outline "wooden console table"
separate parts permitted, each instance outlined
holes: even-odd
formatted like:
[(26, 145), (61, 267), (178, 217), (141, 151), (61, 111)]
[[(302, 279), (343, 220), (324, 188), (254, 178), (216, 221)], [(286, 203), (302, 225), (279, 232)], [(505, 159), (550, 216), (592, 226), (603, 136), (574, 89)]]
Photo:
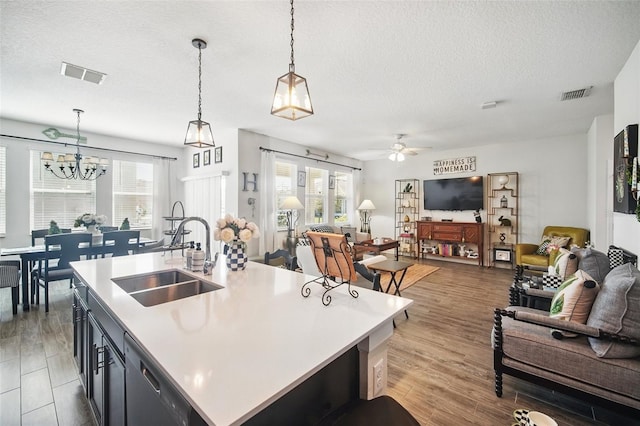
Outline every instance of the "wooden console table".
[[(445, 222), (417, 221), (417, 238), (420, 244), (424, 241), (434, 241), (443, 244), (449, 244), (453, 247), (457, 247), (468, 244), (477, 246), (478, 258), (469, 258), (465, 256), (456, 256), (461, 260), (476, 261), (479, 266), (483, 266), (484, 244), (483, 238), (484, 234), (484, 224), (472, 222)], [(448, 257), (454, 257), (453, 249), (450, 253), (445, 253), (431, 254), (435, 256)], [(428, 253), (421, 246), (420, 250), (421, 255), (424, 259)]]

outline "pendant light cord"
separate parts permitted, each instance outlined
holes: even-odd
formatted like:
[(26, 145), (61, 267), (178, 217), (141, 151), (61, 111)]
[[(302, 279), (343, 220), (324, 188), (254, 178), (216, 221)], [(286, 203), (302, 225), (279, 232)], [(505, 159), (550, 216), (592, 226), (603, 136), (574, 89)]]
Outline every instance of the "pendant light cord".
[(201, 102), (202, 104), (201, 97), (201, 80), (202, 76), (201, 67), (201, 57), (202, 49), (200, 41), (198, 44), (199, 56), (198, 80), (198, 121), (201, 121)]
[(290, 12), (291, 16), (291, 20), (290, 45), (291, 49), (290, 60), (290, 64), (291, 72), (295, 72), (294, 57), (294, 11), (293, 0), (290, 0), (291, 8)]

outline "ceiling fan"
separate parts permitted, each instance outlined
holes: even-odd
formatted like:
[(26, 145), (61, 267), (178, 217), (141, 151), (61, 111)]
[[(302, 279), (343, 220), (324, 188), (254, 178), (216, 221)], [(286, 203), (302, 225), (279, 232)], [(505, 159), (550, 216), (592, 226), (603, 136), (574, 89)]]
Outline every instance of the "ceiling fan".
[(396, 142), (391, 146), (390, 151), (388, 158), (392, 161), (397, 161), (399, 162), (404, 161), (406, 155), (417, 155), (418, 153), (415, 148), (407, 148), (405, 143), (401, 142), (401, 139), (407, 135), (401, 134), (395, 134)]

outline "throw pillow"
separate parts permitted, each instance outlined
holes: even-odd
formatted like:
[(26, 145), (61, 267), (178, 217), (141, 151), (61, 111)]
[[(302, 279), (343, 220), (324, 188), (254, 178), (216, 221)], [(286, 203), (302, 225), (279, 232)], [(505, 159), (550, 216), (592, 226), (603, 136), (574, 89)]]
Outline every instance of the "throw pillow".
[(600, 288), (598, 284), (584, 271), (579, 270), (571, 276), (559, 287), (552, 300), (550, 311), (550, 317), (584, 324), (587, 322), (593, 303)]
[(352, 243), (357, 242), (356, 234), (358, 230), (354, 227), (346, 227), (346, 226), (340, 228), (342, 234), (346, 236), (347, 240), (347, 242)]
[(578, 248), (572, 248), (572, 253), (576, 254), (578, 261), (578, 269), (582, 270), (589, 274), (597, 283), (603, 283), (610, 270), (609, 267), (609, 260), (606, 254), (591, 248), (580, 249)]
[(548, 235), (543, 235), (542, 240), (548, 240), (550, 241), (549, 245), (556, 246), (560, 248), (566, 247), (571, 237), (567, 236), (553, 235), (546, 236)]
[(540, 255), (548, 255), (547, 249), (549, 245), (551, 240), (549, 239), (544, 239), (547, 237), (545, 236), (542, 241), (535, 253), (535, 254)]
[[(594, 303), (587, 322), (589, 326), (598, 328), (610, 333), (615, 333), (636, 339), (640, 339), (640, 271), (631, 264), (624, 264), (615, 268), (606, 276), (599, 294)], [(607, 358), (632, 358), (640, 355), (640, 346), (636, 346), (593, 338), (589, 338), (590, 345), (598, 357)]]
[(550, 256), (550, 262), (553, 258), (553, 263), (551, 264), (552, 270), (552, 274), (560, 277), (564, 281), (570, 276), (576, 272), (578, 268), (578, 259), (576, 255), (568, 250), (560, 247), (557, 254), (553, 253)]
[(316, 232), (331, 233), (335, 233), (334, 229), (330, 226), (326, 225), (316, 225), (309, 228), (313, 231)]

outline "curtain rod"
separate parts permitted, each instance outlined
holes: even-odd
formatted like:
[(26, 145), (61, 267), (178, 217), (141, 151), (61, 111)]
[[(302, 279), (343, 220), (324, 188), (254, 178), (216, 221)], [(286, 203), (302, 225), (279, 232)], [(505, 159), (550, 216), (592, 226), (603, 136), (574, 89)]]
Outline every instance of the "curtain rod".
[[(290, 153), (285, 152), (272, 149), (268, 148), (260, 147), (258, 148), (262, 151), (273, 152), (287, 155), (301, 158), (309, 160), (310, 159), (306, 156)], [(349, 168), (353, 170), (356, 170), (361, 171), (362, 169), (357, 167), (351, 166), (320, 159), (317, 159), (313, 161), (326, 163)]]
[[(107, 148), (97, 147), (83, 146), (80, 148), (120, 153), (138, 155), (150, 157), (155, 158), (173, 160), (177, 160), (177, 157), (169, 157), (142, 153), (129, 151), (119, 150)], [(0, 134), (0, 137), (4, 137), (46, 143), (68, 146), (74, 146), (75, 148), (75, 143), (64, 142), (54, 141), (32, 138), (10, 135), (4, 134)]]

